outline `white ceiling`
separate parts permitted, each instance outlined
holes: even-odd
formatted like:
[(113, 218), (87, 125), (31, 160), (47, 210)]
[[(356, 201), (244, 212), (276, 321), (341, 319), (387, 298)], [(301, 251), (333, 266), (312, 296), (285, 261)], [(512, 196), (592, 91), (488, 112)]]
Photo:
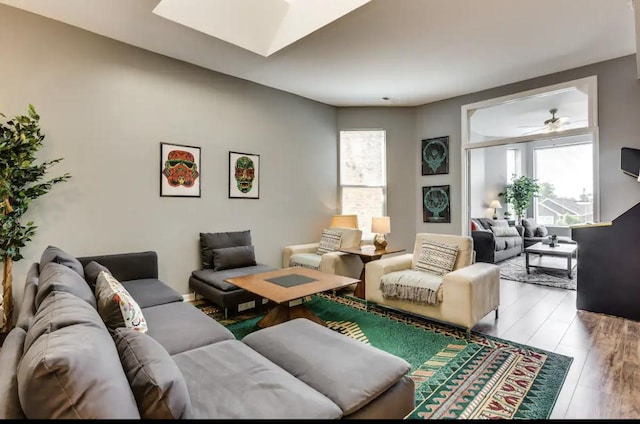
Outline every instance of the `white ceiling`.
[[(14, 6), (142, 48), (220, 72), (336, 106), (414, 106), (626, 55), (636, 53), (635, 14), (628, 0), (373, 0), (266, 57), (153, 14), (160, 0), (0, 0), (4, 4)], [(232, 22), (239, 32), (252, 31), (251, 19)]]

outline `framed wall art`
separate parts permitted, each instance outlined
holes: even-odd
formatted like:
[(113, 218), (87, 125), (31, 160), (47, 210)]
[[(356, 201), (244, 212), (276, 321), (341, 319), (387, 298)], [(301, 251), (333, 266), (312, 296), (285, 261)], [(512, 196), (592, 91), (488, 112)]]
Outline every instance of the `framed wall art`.
[(229, 198), (240, 198), (259, 199), (260, 171), (260, 156), (256, 154), (243, 153), (229, 151)]
[(449, 173), (449, 137), (447, 136), (427, 139), (423, 139), (421, 143), (422, 169), (422, 175), (424, 176), (428, 175), (447, 174)]
[(200, 171), (201, 151), (199, 147), (167, 143), (160, 142), (160, 196), (175, 197), (200, 197), (201, 193), (200, 181), (201, 179)]
[(428, 186), (422, 187), (423, 222), (430, 223), (451, 223), (450, 198), (450, 185), (442, 185), (440, 186)]

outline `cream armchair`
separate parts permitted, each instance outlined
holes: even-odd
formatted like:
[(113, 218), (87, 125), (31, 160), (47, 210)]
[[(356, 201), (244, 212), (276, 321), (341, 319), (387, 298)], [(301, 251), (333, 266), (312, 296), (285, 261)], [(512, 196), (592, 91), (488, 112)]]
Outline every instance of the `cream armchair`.
[[(302, 266), (318, 270), (324, 272), (359, 279), (363, 266), (362, 262), (357, 255), (334, 251), (318, 255), (317, 252), (320, 242), (286, 246), (283, 250), (283, 267)], [(358, 229), (348, 228), (329, 228), (332, 230), (338, 230), (341, 234), (341, 239), (340, 248), (355, 248), (360, 247), (362, 231)]]
[[(500, 300), (500, 278), (498, 265), (486, 263), (475, 263), (472, 237), (423, 233), (419, 233), (416, 237), (413, 253), (379, 259), (366, 264), (365, 276), (365, 298), (367, 302), (397, 309), (465, 328), (467, 337), (470, 338), (470, 331), (476, 323), (490, 312), (495, 310), (497, 320)], [(436, 296), (438, 301), (434, 304), (402, 299), (384, 297), (380, 285), (382, 277), (393, 272), (414, 269), (424, 240), (457, 245), (459, 250), (452, 271), (440, 277), (421, 271), (413, 271), (417, 279), (422, 274), (427, 274), (427, 278), (440, 278), (441, 282)]]

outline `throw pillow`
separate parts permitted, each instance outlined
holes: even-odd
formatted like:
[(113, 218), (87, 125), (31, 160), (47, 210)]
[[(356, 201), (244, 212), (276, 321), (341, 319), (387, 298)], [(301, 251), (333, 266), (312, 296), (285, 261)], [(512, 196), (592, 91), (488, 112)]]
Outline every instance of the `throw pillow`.
[(100, 272), (105, 271), (111, 274), (111, 272), (104, 266), (95, 261), (91, 261), (84, 267), (85, 279), (95, 293), (95, 287), (97, 278)]
[(188, 419), (192, 417), (192, 409), (186, 383), (182, 374), (166, 349), (150, 336), (127, 328), (117, 328), (114, 334), (114, 339), (124, 371), (136, 401), (142, 419)]
[(544, 226), (538, 226), (535, 230), (534, 236), (537, 237), (545, 237), (549, 235), (548, 229)]
[(494, 226), (490, 228), (492, 232), (493, 232), (496, 237), (519, 237), (520, 235), (515, 227), (498, 227)]
[(54, 246), (48, 246), (44, 251), (40, 259), (39, 263), (40, 267), (44, 267), (47, 263), (51, 262), (55, 262), (68, 267), (77, 272), (80, 276), (84, 278), (84, 270), (82, 265), (78, 259), (59, 248)]
[(478, 229), (478, 227), (476, 223), (472, 220), (471, 223), (471, 231), (477, 231)]
[(98, 276), (96, 282), (96, 293), (98, 312), (109, 330), (113, 332), (116, 328), (125, 327), (144, 333), (148, 332), (146, 321), (138, 304), (120, 282), (107, 272), (103, 271)]
[(215, 249), (212, 249), (213, 255), (213, 262), (214, 266), (212, 270), (217, 271), (250, 266), (254, 266), (257, 264), (255, 258), (254, 245), (248, 246), (238, 246)]
[(436, 275), (444, 275), (452, 271), (458, 254), (458, 246), (426, 240), (422, 244), (421, 250), (417, 262), (416, 260), (415, 270), (429, 272)]
[(327, 229), (323, 229), (319, 245), (316, 252), (319, 255), (335, 251), (339, 249), (341, 244), (341, 232)]
[(530, 218), (524, 218), (526, 219), (522, 219), (522, 224), (524, 228), (524, 237), (529, 238), (534, 237), (535, 235), (535, 230), (538, 226), (534, 219)]
[(252, 244), (250, 230), (243, 231), (208, 233), (200, 233), (201, 269), (214, 268), (213, 258), (213, 254), (212, 250), (222, 248), (238, 246), (247, 246)]

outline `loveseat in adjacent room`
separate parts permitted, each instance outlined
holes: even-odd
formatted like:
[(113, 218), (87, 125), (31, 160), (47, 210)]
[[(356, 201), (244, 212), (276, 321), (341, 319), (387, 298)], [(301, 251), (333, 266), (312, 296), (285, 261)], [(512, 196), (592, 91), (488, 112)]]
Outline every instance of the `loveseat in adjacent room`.
[(474, 249), (476, 253), (476, 262), (496, 263), (521, 254), (524, 252), (524, 242), (523, 240), (524, 228), (518, 225), (514, 226), (509, 226), (507, 220), (496, 220), (485, 218), (471, 218), (471, 236), (473, 239)]

